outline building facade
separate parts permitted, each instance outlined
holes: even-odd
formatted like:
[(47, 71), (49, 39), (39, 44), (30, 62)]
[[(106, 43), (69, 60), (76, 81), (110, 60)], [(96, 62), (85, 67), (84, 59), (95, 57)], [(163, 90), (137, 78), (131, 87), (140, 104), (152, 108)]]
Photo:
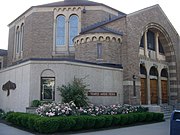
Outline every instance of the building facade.
[[(59, 2), (36, 6), (30, 8), (9, 24), (9, 42), (7, 59), (4, 60), (5, 64), (5, 68), (0, 71), (0, 84), (1, 86), (9, 80), (17, 84), (17, 88), (7, 97), (4, 91), (0, 90), (0, 108), (8, 110), (16, 110), (24, 111), (24, 108), (30, 106), (31, 101), (36, 99), (41, 100), (50, 100), (61, 101), (61, 98), (56, 89), (56, 87), (67, 83), (72, 80), (74, 76), (83, 77), (88, 76), (86, 81), (90, 84), (90, 93), (87, 94), (91, 102), (97, 104), (124, 104), (157, 106), (164, 104), (177, 105), (180, 101), (180, 69), (179, 36), (178, 34), (158, 4), (135, 12), (130, 14), (126, 14), (101, 3), (94, 2), (86, 0), (65, 0)], [(12, 101), (19, 101), (19, 107), (13, 109)], [(16, 99), (17, 97), (22, 95), (22, 101)], [(22, 108), (20, 104), (24, 99), (25, 101)], [(6, 102), (11, 102), (7, 106)]]

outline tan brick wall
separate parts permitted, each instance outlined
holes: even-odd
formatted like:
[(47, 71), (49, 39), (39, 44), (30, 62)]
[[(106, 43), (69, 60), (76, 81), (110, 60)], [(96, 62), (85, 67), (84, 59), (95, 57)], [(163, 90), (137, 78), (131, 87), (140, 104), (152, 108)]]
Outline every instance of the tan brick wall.
[(24, 41), (24, 50), (23, 55), (24, 53), (24, 59), (32, 57), (37, 58), (51, 58), (52, 51), (53, 45), (53, 26), (54, 22), (53, 17), (53, 12), (40, 12), (38, 13), (34, 13), (29, 16), (26, 20), (25, 22)]
[[(136, 12), (127, 16), (127, 38), (126, 61), (125, 58), (123, 62), (124, 72), (124, 80), (132, 80), (133, 73), (134, 74), (138, 76), (139, 74), (139, 64), (140, 60), (138, 56), (139, 52), (139, 45), (142, 34), (145, 30), (145, 27), (150, 23), (154, 23), (159, 25), (166, 31), (167, 35), (164, 35), (169, 37), (172, 43), (172, 46), (170, 47), (169, 48), (168, 44), (163, 44), (163, 46), (165, 49), (165, 53), (167, 53), (175, 51), (176, 59), (174, 56), (166, 57), (169, 63), (170, 62), (174, 62), (177, 64), (178, 64), (176, 60), (179, 55), (178, 44), (178, 36), (176, 32), (172, 26), (167, 18), (159, 7), (160, 6), (155, 6), (145, 10), (141, 10), (140, 12)], [(131, 93), (132, 90), (127, 88), (126, 93)], [(170, 88), (170, 92), (175, 90), (177, 88)], [(169, 70), (176, 68), (177, 67), (173, 67), (169, 66)], [(177, 77), (178, 79), (180, 73), (178, 70), (178, 74)], [(178, 80), (174, 82), (173, 83), (173, 84), (177, 84)], [(174, 99), (176, 99), (172, 96), (171, 98)], [(176, 66), (179, 67), (179, 65)]]
[(91, 42), (85, 43), (75, 46), (75, 59), (86, 61), (93, 62), (99, 62), (99, 60), (97, 60), (97, 43), (102, 43), (102, 60), (100, 60), (100, 62), (104, 62), (111, 63), (121, 64), (121, 60), (120, 56), (121, 46), (119, 43), (115, 42), (99, 41), (93, 41)]
[(96, 23), (99, 22), (109, 19), (109, 15), (111, 17), (115, 16), (104, 11), (96, 10), (90, 11), (92, 10), (87, 10), (86, 13), (82, 13), (81, 27), (82, 29), (86, 27)]

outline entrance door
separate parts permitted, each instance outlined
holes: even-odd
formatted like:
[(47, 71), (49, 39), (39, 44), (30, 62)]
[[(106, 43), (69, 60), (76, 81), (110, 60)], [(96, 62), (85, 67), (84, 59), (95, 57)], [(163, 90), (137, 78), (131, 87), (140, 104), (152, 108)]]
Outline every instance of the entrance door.
[(147, 102), (147, 98), (146, 85), (146, 79), (145, 78), (141, 78), (141, 104), (147, 104), (147, 103), (146, 100)]
[(150, 80), (150, 84), (151, 98), (151, 104), (158, 104), (158, 100), (157, 89), (157, 80), (153, 79)]
[(167, 85), (167, 80), (161, 80), (161, 84), (162, 94), (162, 103), (168, 103), (168, 98)]

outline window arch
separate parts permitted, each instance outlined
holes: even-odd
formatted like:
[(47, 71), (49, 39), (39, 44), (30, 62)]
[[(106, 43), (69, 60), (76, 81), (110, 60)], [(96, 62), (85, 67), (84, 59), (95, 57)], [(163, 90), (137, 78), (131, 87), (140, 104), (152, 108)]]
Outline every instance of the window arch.
[(65, 45), (65, 16), (63, 15), (59, 15), (56, 19), (56, 46), (63, 45)]
[(78, 20), (79, 20), (77, 15), (71, 15), (69, 19), (69, 45), (72, 46), (73, 44), (73, 38), (78, 35)]

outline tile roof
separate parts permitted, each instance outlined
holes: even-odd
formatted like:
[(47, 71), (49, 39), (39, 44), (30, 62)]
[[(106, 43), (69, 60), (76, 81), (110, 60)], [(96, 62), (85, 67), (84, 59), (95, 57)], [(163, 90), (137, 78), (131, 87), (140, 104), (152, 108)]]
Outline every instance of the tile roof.
[(62, 1), (51, 3), (41, 5), (35, 6), (38, 7), (51, 7), (66, 6), (90, 6), (103, 5), (100, 3), (94, 2), (86, 0), (65, 0), (63, 1)]
[(0, 50), (0, 56), (7, 56), (7, 50), (1, 49)]
[(122, 14), (118, 16), (116, 16), (113, 18), (109, 19), (99, 22), (93, 24), (82, 29), (80, 34), (82, 34), (97, 28), (104, 25), (109, 23), (115, 21), (124, 17), (126, 17), (126, 14)]
[(92, 30), (81, 33), (81, 34), (92, 33), (111, 33), (115, 34), (120, 35), (122, 36), (123, 34), (124, 33), (119, 31), (103, 26), (101, 26), (97, 28)]
[(61, 1), (52, 3), (46, 4), (35, 6), (33, 7), (56, 7), (71, 6), (104, 6), (116, 11), (120, 14), (124, 14), (125, 13), (121, 12), (120, 11), (106, 5), (101, 3), (91, 1), (87, 0), (63, 0), (65, 1)]
[(107, 63), (100, 63), (90, 62), (79, 60), (74, 59), (70, 58), (30, 58), (28, 59), (22, 60), (17, 62), (12, 65), (10, 66), (12, 66), (23, 63), (29, 61), (63, 61), (72, 62), (86, 64), (101, 66), (106, 67), (114, 68), (123, 69), (123, 68), (122, 64)]

